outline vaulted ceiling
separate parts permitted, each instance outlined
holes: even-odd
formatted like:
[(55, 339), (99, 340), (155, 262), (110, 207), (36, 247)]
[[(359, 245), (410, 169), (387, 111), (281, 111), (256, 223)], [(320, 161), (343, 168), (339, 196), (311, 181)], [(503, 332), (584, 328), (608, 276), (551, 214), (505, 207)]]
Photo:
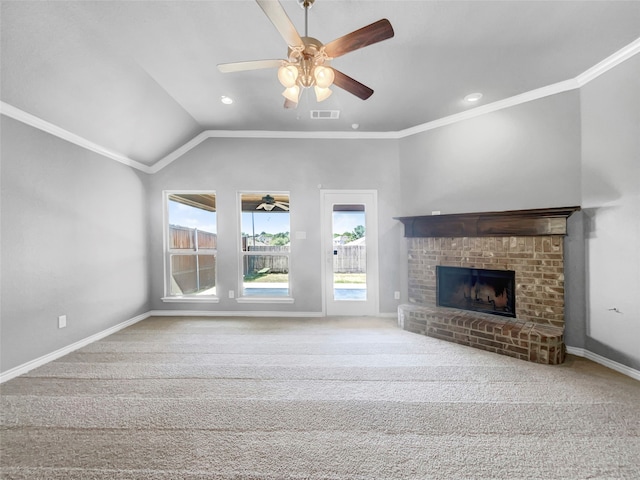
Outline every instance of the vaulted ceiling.
[[(366, 102), (336, 87), (332, 97), (318, 104), (311, 92), (304, 92), (297, 110), (285, 110), (275, 69), (223, 74), (215, 67), (220, 63), (286, 57), (288, 47), (254, 0), (149, 1), (1, 1), (1, 99), (5, 108), (11, 107), (142, 164), (149, 166), (203, 132), (209, 130), (290, 132), (373, 133), (401, 131), (574, 78), (640, 38), (640, 1), (515, 1), (317, 0), (308, 15), (308, 33), (325, 43), (382, 18), (390, 19), (395, 37), (335, 59), (332, 65), (376, 91)], [(282, 0), (282, 5), (300, 34), (304, 35), (304, 11), (295, 0)], [(311, 120), (310, 110), (340, 110), (338, 120)], [(477, 105), (464, 104), (463, 97), (472, 92), (484, 93)], [(235, 102), (229, 106), (220, 102), (222, 96), (230, 96)]]

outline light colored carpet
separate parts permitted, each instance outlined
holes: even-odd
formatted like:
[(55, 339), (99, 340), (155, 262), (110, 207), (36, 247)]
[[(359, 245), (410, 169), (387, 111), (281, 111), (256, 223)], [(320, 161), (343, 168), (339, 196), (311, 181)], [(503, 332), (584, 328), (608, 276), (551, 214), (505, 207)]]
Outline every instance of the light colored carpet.
[(525, 362), (399, 330), (393, 319), (362, 318), (271, 319), (267, 318), (151, 318), (8, 382), (1, 386), (1, 479), (188, 479), (306, 480), (423, 479), (640, 479), (640, 382), (574, 356), (561, 366), (547, 366)]

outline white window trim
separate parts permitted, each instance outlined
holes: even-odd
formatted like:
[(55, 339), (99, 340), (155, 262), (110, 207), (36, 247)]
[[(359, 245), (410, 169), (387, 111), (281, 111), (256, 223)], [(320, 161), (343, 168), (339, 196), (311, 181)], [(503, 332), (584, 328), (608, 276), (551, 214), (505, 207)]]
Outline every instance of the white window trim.
[[(236, 299), (236, 303), (255, 304), (293, 304), (295, 300), (293, 295), (291, 255), (292, 245), (291, 225), (289, 225), (289, 231), (290, 245), (289, 252), (260, 252), (260, 255), (277, 256), (287, 256), (288, 260), (289, 274), (288, 288), (289, 294), (286, 296), (271, 297), (267, 296), (243, 296), (244, 289), (243, 274), (244, 257), (250, 255), (259, 255), (256, 253), (250, 253), (242, 250), (242, 194), (265, 194), (266, 190), (257, 190), (253, 191), (245, 190), (237, 192), (237, 219), (238, 223), (236, 244), (239, 252), (238, 277), (238, 295)], [(270, 190), (268, 194), (285, 194), (289, 196), (289, 202), (291, 202), (291, 195), (289, 191), (282, 191)]]
[(265, 297), (241, 296), (236, 299), (237, 303), (242, 304), (262, 304), (266, 303), (273, 304), (292, 304), (296, 301), (292, 296), (280, 297)]
[(220, 301), (219, 297), (211, 295), (196, 297), (198, 296), (176, 296), (162, 297), (161, 300), (165, 303), (219, 303)]
[[(173, 194), (212, 194), (217, 195), (215, 190), (164, 190), (162, 194), (163, 220), (163, 257), (164, 293), (161, 299), (164, 303), (220, 303), (219, 295), (201, 295), (196, 294), (190, 295), (170, 295), (170, 279), (171, 275), (170, 268), (170, 255), (175, 254), (196, 255), (200, 252), (195, 250), (193, 254), (187, 253), (183, 250), (170, 250), (168, 247), (168, 235), (169, 229), (168, 206), (169, 196)], [(216, 262), (216, 288), (218, 284), (218, 271), (217, 267), (218, 257), (218, 249), (203, 249), (202, 254), (215, 254)]]

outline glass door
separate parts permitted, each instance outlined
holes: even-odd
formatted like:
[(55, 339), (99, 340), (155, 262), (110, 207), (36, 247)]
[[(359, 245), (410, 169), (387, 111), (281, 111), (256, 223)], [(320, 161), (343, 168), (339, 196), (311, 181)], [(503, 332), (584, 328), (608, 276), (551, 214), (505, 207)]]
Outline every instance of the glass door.
[(325, 302), (327, 315), (370, 315), (377, 314), (378, 309), (377, 298), (377, 240), (375, 206), (376, 194), (372, 191), (361, 192), (345, 191), (323, 191), (323, 206), (325, 266)]

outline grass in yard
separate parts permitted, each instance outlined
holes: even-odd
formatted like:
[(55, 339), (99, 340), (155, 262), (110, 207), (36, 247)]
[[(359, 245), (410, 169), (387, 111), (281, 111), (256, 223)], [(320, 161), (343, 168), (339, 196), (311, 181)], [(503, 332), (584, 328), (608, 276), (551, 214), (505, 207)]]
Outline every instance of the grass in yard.
[(366, 273), (335, 273), (334, 276), (334, 283), (349, 284), (366, 284)]
[[(282, 273), (267, 273), (269, 274), (257, 275), (246, 275), (243, 282), (279, 283), (286, 283), (290, 280), (288, 274)], [(334, 275), (334, 283), (343, 284), (366, 284), (366, 273), (338, 273)]]
[(290, 280), (288, 274), (282, 273), (267, 273), (269, 274), (244, 275), (244, 282), (250, 282), (273, 283), (286, 283)]

